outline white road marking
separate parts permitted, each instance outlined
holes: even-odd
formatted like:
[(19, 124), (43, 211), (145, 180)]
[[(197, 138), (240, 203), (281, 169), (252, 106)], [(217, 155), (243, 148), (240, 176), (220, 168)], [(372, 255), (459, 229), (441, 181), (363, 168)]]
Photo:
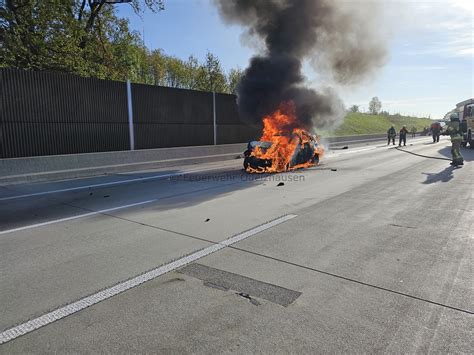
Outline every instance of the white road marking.
[(132, 207), (150, 203), (158, 201), (158, 199), (152, 199), (154, 200), (149, 200), (131, 204), (124, 205), (116, 207), (95, 211), (69, 217), (58, 219), (40, 223), (25, 226), (7, 230), (0, 231), (0, 235), (39, 227), (63, 222), (72, 220), (86, 217), (94, 215), (101, 214), (113, 211)]
[(101, 183), (82, 186), (61, 189), (45, 191), (34, 193), (19, 195), (11, 196), (0, 198), (0, 201), (12, 200), (30, 197), (40, 196), (57, 193), (64, 192), (74, 191), (92, 188), (117, 185), (150, 180), (157, 179), (187, 175), (192, 173), (210, 171), (220, 169), (217, 167), (206, 169), (200, 169), (184, 171), (179, 173), (173, 173), (167, 174), (157, 175), (146, 177), (110, 182)]
[(66, 317), (137, 286), (169, 272), (177, 269), (197, 260), (227, 247), (242, 240), (294, 218), (298, 215), (286, 215), (242, 233), (218, 243), (197, 251), (191, 254), (159, 267), (121, 283), (86, 297), (26, 322), (0, 333), (0, 344), (2, 344)]

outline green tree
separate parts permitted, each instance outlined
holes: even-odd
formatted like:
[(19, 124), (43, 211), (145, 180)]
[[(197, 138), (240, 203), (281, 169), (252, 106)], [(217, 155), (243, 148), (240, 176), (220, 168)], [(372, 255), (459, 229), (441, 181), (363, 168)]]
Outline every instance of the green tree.
[(228, 92), (227, 80), (221, 66), (220, 61), (216, 56), (209, 52), (207, 52), (205, 62), (200, 66), (198, 76), (197, 84), (196, 88), (200, 90), (206, 91), (223, 92)]
[(349, 110), (351, 112), (355, 113), (359, 112), (359, 106), (357, 105), (352, 105)]
[[(145, 46), (138, 33), (130, 30), (128, 20), (117, 17), (116, 8), (118, 0), (5, 0), (0, 7), (0, 31), (3, 41), (0, 47), (0, 66), (26, 69), (59, 71), (104, 79), (121, 80), (130, 80), (137, 83), (210, 91), (234, 93), (242, 74), (241, 69), (233, 69), (225, 76), (218, 57), (208, 51), (202, 64), (196, 57), (191, 56), (186, 60), (164, 54), (161, 49), (150, 51)], [(163, 10), (163, 0), (131, 0), (130, 4), (138, 14), (145, 10), (158, 11)]]
[[(77, 13), (77, 19), (83, 29), (83, 34), (81, 38), (80, 45), (81, 48), (85, 48), (86, 44), (91, 37), (90, 35), (94, 33), (95, 23), (106, 9), (115, 4), (121, 3), (123, 1), (117, 0), (65, 0), (62, 2), (70, 3), (74, 3), (74, 7), (76, 10), (73, 14)], [(164, 0), (130, 0), (125, 2), (130, 3), (136, 13), (141, 13), (146, 8), (147, 8), (153, 11), (159, 11), (164, 9)]]
[(1, 29), (3, 40), (3, 44), (0, 48), (1, 53), (2, 65), (30, 69), (47, 69), (54, 68), (60, 70), (79, 72), (87, 71), (83, 59), (78, 53), (78, 47), (83, 33), (80, 25), (74, 18), (74, 4), (69, 1), (60, 1), (56, 0), (48, 1), (19, 1), (7, 0), (1, 8)]
[(150, 84), (162, 86), (165, 85), (166, 75), (166, 59), (161, 49), (157, 49), (152, 51), (148, 56), (148, 65), (151, 79)]
[(369, 111), (370, 113), (375, 115), (379, 113), (381, 109), (382, 105), (378, 97), (373, 97), (369, 103)]
[(237, 94), (237, 87), (242, 77), (243, 73), (241, 69), (239, 68), (235, 68), (237, 69), (231, 69), (228, 74), (227, 79), (227, 84), (228, 92), (232, 94)]
[(174, 57), (165, 57), (165, 83), (167, 87), (185, 88), (185, 82), (186, 70), (185, 63), (181, 59)]
[[(3, 40), (0, 50), (1, 65), (25, 69), (65, 71), (85, 76), (105, 77), (122, 80), (130, 76), (140, 81), (148, 80), (146, 51), (137, 34), (129, 30), (128, 20), (117, 18), (113, 0), (51, 0), (47, 1), (29, 0), (5, 0), (0, 8), (0, 29)], [(163, 9), (163, 0), (132, 0), (131, 4), (135, 11), (140, 12), (146, 8), (156, 11)]]

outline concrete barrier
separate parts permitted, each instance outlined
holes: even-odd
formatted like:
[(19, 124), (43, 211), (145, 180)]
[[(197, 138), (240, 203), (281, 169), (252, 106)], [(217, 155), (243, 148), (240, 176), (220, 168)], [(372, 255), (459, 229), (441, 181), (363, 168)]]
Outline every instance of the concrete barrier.
[(246, 147), (245, 143), (234, 144), (187, 147), (165, 148), (145, 150), (125, 151), (78, 154), (6, 159), (0, 159), (0, 185), (15, 184), (29, 182), (66, 179), (138, 170), (152, 169), (234, 159), (244, 151)]
[(386, 139), (387, 135), (385, 134), (373, 134), (371, 135), (357, 135), (349, 136), (327, 137), (323, 137), (323, 141), (328, 144), (333, 145), (340, 143), (363, 142), (377, 141), (378, 140)]
[[(0, 186), (20, 183), (59, 180), (116, 173), (196, 164), (234, 159), (243, 153), (246, 148), (246, 143), (232, 144), (166, 148), (142, 150), (93, 153), (31, 157), (23, 158), (0, 159)], [(328, 137), (323, 139), (325, 145), (333, 146), (344, 143), (359, 142), (367, 142), (385, 139), (386, 135), (357, 135), (359, 136)]]

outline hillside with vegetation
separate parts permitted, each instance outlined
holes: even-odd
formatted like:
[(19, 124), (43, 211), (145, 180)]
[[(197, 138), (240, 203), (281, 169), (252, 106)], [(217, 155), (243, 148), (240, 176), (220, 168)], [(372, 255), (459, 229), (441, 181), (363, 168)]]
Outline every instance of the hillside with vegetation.
[(317, 132), (324, 136), (343, 136), (352, 135), (375, 134), (385, 134), (392, 124), (395, 127), (397, 131), (405, 124), (410, 132), (413, 127), (417, 127), (417, 132), (421, 132), (425, 128), (429, 127), (433, 121), (428, 118), (420, 118), (407, 116), (403, 116), (398, 114), (392, 115), (372, 114), (355, 112), (349, 112), (346, 116), (342, 125), (333, 130), (321, 130)]

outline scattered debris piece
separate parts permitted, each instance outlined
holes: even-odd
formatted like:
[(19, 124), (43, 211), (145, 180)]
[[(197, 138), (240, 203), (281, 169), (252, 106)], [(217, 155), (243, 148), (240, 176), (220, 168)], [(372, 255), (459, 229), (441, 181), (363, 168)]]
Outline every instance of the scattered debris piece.
[(349, 149), (349, 147), (348, 146), (344, 146), (340, 149), (346, 150), (344, 149)]
[(331, 171), (337, 171), (337, 169), (335, 168), (331, 168)]
[(186, 281), (182, 278), (176, 277), (178, 278), (174, 278), (164, 281), (163, 284), (178, 282), (182, 282)]
[(251, 303), (256, 306), (259, 306), (260, 304), (260, 302), (259, 302), (253, 298), (251, 298), (250, 300), (250, 304)]
[(417, 227), (411, 226), (402, 225), (396, 224), (389, 224), (390, 226), (402, 228), (415, 229), (417, 229)]
[(111, 196), (109, 195), (104, 195), (103, 198), (107, 198)]
[(208, 217), (205, 221), (205, 222), (209, 222), (210, 220)]
[(253, 299), (250, 295), (242, 292), (236, 294), (246, 299), (250, 301), (249, 302), (257, 306), (261, 304), (257, 301), (258, 300)]
[(282, 182), (281, 182), (277, 184), (278, 188), (279, 186), (283, 186), (286, 185)]
[(92, 196), (93, 194), (93, 192), (91, 192), (90, 191), (89, 196)]

